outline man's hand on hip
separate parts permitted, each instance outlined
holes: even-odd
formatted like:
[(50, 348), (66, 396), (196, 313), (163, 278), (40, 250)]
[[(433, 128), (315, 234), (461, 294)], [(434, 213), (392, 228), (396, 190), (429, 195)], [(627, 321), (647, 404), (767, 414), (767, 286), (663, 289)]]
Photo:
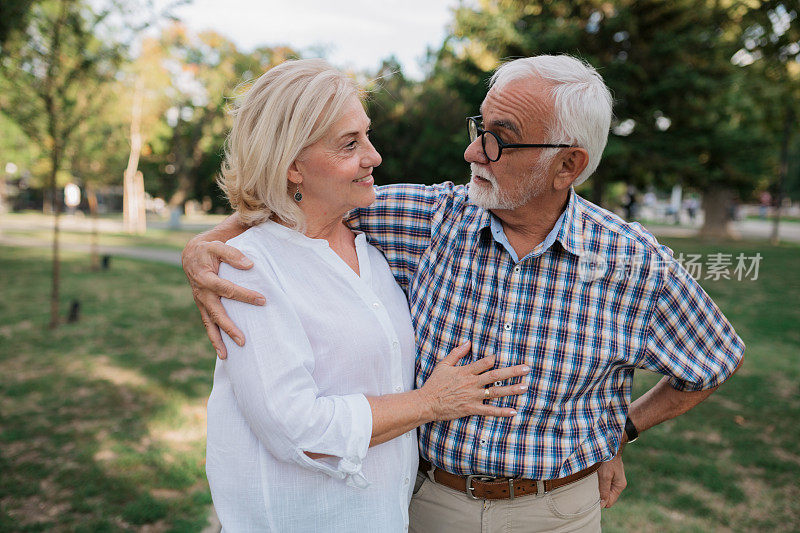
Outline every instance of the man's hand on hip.
[(602, 463), (598, 471), (599, 492), (603, 508), (611, 508), (627, 485), (622, 458), (622, 451), (623, 445), (613, 459)]

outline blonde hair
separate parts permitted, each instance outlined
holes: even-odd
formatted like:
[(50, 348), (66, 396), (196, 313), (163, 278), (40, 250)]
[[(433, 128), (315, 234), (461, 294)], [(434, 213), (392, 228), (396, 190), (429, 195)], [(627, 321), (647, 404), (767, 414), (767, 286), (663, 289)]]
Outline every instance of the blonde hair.
[(354, 81), (322, 59), (304, 59), (287, 61), (272, 68), (255, 80), (251, 88), (237, 98), (232, 113), (234, 118), (232, 128), (226, 140), (222, 165), (217, 182), (244, 224), (255, 225), (263, 222), (275, 215), (292, 228), (302, 231), (305, 217), (289, 191), (288, 174), (289, 168), (305, 148), (320, 140), (340, 117), (347, 100), (354, 95), (362, 99), (362, 90)]

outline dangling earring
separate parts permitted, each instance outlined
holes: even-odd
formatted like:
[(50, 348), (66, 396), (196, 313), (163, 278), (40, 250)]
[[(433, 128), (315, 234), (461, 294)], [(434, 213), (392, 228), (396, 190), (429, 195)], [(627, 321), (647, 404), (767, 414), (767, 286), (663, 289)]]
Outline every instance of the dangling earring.
[(299, 188), (299, 183), (297, 186), (297, 189), (293, 196), (295, 201), (298, 202), (300, 202), (301, 201), (303, 196)]

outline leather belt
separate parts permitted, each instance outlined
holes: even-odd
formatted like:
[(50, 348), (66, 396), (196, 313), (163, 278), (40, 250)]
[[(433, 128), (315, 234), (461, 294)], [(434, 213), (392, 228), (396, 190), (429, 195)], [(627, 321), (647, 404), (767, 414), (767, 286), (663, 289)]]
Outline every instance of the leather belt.
[[(460, 492), (464, 492), (473, 499), (482, 500), (492, 500), (513, 499), (520, 496), (542, 494), (580, 480), (590, 475), (599, 469), (601, 463), (598, 463), (565, 477), (541, 481), (521, 478), (494, 478), (489, 476), (477, 475), (463, 476), (451, 473), (434, 466), (433, 478), (436, 482)], [(427, 460), (420, 458), (420, 468), (427, 472), (431, 470), (432, 466)]]

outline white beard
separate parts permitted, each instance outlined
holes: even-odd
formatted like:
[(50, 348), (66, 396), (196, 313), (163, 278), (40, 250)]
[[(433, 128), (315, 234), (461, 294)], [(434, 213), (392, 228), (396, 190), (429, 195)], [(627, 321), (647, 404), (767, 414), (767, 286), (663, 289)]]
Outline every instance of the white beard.
[[(515, 191), (507, 191), (501, 190), (494, 175), (488, 169), (479, 167), (476, 163), (471, 163), (471, 179), (468, 191), (469, 200), (474, 204), (485, 209), (512, 210), (526, 204), (533, 198), (543, 194), (544, 186), (541, 165), (535, 165), (529, 176), (524, 177), (520, 187)], [(489, 184), (476, 181), (476, 175), (489, 182)]]

